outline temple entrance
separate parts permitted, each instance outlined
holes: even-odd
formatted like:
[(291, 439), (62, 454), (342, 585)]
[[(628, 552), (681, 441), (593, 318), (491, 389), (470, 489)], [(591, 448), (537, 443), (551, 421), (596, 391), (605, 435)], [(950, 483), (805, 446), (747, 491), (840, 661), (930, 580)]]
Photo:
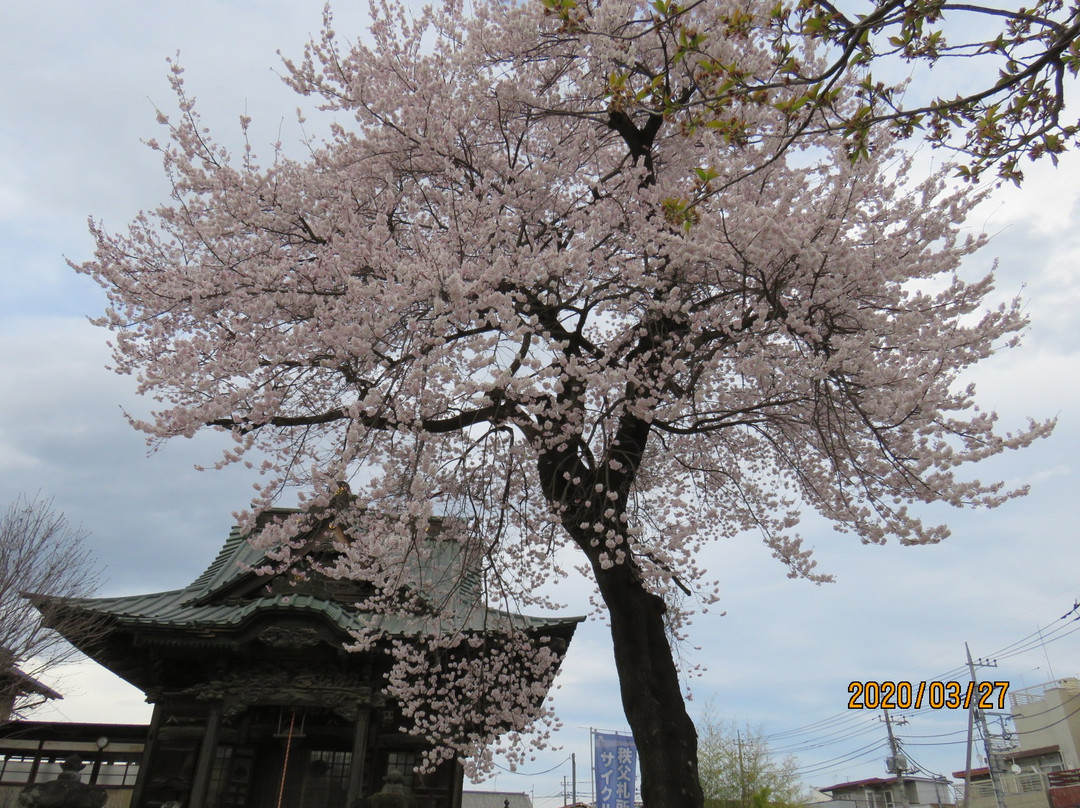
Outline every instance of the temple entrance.
[(207, 808), (338, 808), (347, 802), (353, 754), (345, 748), (350, 741), (351, 726), (340, 721), (329, 711), (264, 707), (251, 709), (230, 728), (222, 732), (223, 737), (217, 748), (207, 795)]
[(255, 775), (245, 808), (339, 808), (346, 804), (351, 753), (342, 751), (311, 749), (298, 744), (287, 750), (281, 746), (267, 745), (257, 750), (253, 758)]

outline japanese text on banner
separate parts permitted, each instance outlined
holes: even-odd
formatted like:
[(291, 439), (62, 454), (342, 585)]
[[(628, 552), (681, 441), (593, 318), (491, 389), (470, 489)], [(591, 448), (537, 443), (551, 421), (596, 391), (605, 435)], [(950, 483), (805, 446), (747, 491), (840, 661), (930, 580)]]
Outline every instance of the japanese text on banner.
[(633, 808), (636, 777), (636, 747), (631, 736), (606, 733), (594, 732), (594, 764), (597, 808)]

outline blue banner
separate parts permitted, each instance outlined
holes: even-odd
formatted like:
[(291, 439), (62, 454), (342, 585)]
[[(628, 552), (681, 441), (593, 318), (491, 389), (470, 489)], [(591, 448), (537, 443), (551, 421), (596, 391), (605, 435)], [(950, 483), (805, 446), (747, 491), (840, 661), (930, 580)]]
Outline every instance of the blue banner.
[(596, 808), (633, 808), (636, 779), (636, 747), (632, 737), (627, 735), (593, 732), (594, 748), (594, 765)]

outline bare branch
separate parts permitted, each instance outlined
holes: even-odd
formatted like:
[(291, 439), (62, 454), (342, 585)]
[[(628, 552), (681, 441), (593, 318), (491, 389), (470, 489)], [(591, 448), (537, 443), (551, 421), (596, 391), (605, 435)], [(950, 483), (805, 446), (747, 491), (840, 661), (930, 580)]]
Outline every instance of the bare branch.
[(41, 615), (34, 605), (35, 595), (65, 598), (90, 596), (98, 586), (100, 574), (85, 543), (88, 534), (80, 527), (72, 527), (63, 515), (55, 511), (51, 500), (34, 497), (19, 496), (0, 517), (0, 669), (0, 681), (5, 691), (0, 696), (4, 704), (14, 704), (16, 713), (32, 705), (39, 694), (18, 672), (33, 680), (49, 672), (78, 652), (61, 634), (91, 638), (99, 627), (82, 618), (67, 618), (68, 622), (47, 628), (51, 615)]

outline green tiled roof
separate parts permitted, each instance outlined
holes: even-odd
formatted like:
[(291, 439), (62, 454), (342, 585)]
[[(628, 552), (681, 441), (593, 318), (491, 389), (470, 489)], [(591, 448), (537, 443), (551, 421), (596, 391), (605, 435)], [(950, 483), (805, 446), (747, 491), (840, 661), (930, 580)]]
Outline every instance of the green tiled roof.
[(521, 616), (488, 608), (479, 603), (475, 587), (469, 586), (469, 577), (453, 567), (460, 550), (454, 542), (433, 540), (423, 576), (425, 594), (432, 600), (451, 603), (451, 607), (435, 614), (405, 612), (394, 614), (367, 612), (348, 602), (299, 591), (270, 592), (265, 585), (272, 576), (259, 576), (251, 570), (268, 562), (264, 553), (252, 547), (245, 533), (234, 527), (225, 543), (209, 567), (189, 585), (181, 589), (143, 595), (103, 598), (60, 599), (37, 595), (31, 597), (39, 607), (47, 605), (108, 616), (121, 628), (189, 632), (228, 632), (239, 628), (260, 614), (295, 615), (317, 615), (345, 633), (367, 629), (394, 636), (412, 636), (429, 632), (480, 631), (489, 626), (505, 626), (508, 619), (513, 625), (530, 630), (572, 626), (584, 618), (554, 618)]
[(212, 590), (225, 583), (241, 576), (246, 567), (256, 565), (265, 555), (247, 542), (248, 534), (241, 530), (239, 526), (233, 526), (225, 543), (213, 561), (204, 572), (189, 585), (186, 589)]
[[(198, 630), (224, 629), (241, 626), (256, 614), (268, 612), (320, 615), (344, 631), (372, 629), (391, 635), (405, 636), (454, 630), (481, 631), (487, 622), (502, 621), (508, 617), (507, 613), (480, 606), (465, 613), (455, 612), (440, 615), (394, 614), (377, 614), (359, 610), (348, 605), (303, 593), (281, 594), (219, 604), (191, 605), (191, 589), (138, 596), (92, 599), (65, 599), (67, 606), (111, 616), (121, 625), (133, 627)], [(551, 618), (515, 615), (512, 620), (515, 625), (529, 629), (537, 629), (580, 622), (581, 618)]]

